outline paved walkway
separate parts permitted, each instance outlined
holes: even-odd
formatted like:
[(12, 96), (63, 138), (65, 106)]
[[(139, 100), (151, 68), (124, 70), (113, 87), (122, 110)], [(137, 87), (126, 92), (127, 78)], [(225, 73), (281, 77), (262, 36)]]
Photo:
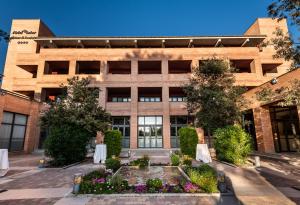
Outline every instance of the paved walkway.
[(282, 193), (289, 198), (299, 205), (300, 205), (300, 155), (296, 153), (289, 154), (284, 154), (285, 160), (279, 160), (276, 158), (265, 157), (261, 157), (261, 167), (257, 169), (262, 176)]
[(214, 162), (214, 165), (217, 169), (225, 172), (226, 176), (230, 179), (232, 186), (234, 192), (236, 196), (241, 203), (245, 205), (260, 205), (264, 204), (273, 205), (290, 205), (295, 204), (278, 190), (274, 187), (266, 180), (253, 168), (238, 168), (223, 164)]

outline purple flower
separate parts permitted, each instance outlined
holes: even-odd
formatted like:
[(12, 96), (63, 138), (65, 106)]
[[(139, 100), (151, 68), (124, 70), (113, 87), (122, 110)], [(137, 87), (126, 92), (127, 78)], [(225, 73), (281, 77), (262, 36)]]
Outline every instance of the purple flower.
[(135, 192), (138, 193), (143, 193), (147, 191), (147, 186), (143, 184), (137, 184), (139, 185), (135, 185)]
[(198, 186), (191, 183), (192, 182), (187, 182), (184, 186), (184, 191), (188, 193), (194, 193), (198, 191), (199, 187)]
[(96, 183), (105, 183), (105, 178), (97, 178), (99, 179), (94, 179), (93, 182)]

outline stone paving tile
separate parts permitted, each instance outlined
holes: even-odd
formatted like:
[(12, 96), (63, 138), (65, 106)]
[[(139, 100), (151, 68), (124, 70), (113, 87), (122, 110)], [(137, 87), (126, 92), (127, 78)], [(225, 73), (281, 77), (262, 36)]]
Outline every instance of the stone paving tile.
[(98, 167), (92, 164), (84, 164), (77, 166), (71, 167), (67, 169), (60, 169), (62, 168), (57, 169), (53, 168), (45, 169), (41, 171), (26, 177), (18, 178), (10, 182), (1, 185), (1, 189), (24, 189), (45, 188), (65, 188), (72, 187), (73, 179), (74, 174), (77, 173), (81, 172), (82, 173), (86, 173), (92, 170), (97, 168)]
[(231, 196), (226, 196), (219, 199), (215, 197), (203, 196), (140, 196), (136, 197), (122, 196), (115, 197), (107, 196), (98, 196), (100, 197), (95, 197), (91, 198), (89, 202), (85, 205), (148, 205), (152, 204), (159, 205), (200, 205), (214, 205), (218, 204), (229, 205), (236, 205), (238, 204), (235, 198)]
[(49, 198), (45, 199), (41, 198), (43, 199), (28, 199), (12, 200), (8, 200), (0, 201), (0, 205), (49, 205), (56, 204), (54, 203), (60, 199), (61, 198)]

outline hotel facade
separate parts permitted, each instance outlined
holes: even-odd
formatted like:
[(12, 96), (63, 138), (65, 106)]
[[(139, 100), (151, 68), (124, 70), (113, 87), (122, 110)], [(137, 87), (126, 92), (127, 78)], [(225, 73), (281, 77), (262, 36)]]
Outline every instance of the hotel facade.
[[(11, 39), (8, 46), (2, 85), (2, 89), (21, 94), (35, 101), (41, 102), (39, 107), (33, 109), (43, 109), (44, 102), (55, 99), (61, 92), (60, 85), (67, 82), (67, 78), (75, 76), (91, 78), (91, 87), (100, 89), (99, 94), (99, 104), (112, 115), (112, 128), (120, 130), (123, 135), (122, 145), (124, 149), (170, 149), (179, 147), (178, 131), (182, 126), (186, 126), (193, 117), (186, 109), (186, 97), (181, 88), (189, 80), (192, 68), (198, 66), (203, 60), (214, 57), (226, 60), (239, 70), (235, 75), (237, 86), (245, 86), (250, 90), (270, 80), (287, 72), (291, 62), (272, 58), (275, 52), (272, 46), (260, 47), (262, 42), (271, 38), (277, 26), (287, 32), (287, 26), (284, 20), (279, 22), (268, 18), (259, 18), (242, 35), (230, 36), (187, 36), (165, 37), (56, 37), (50, 29), (40, 20), (13, 20), (11, 30)], [(25, 151), (30, 152), (41, 147), (47, 134), (39, 132), (38, 123), (23, 130), (24, 141), (32, 144), (24, 146)], [(266, 134), (267, 130), (255, 129), (254, 137), (260, 136), (258, 151), (275, 152), (272, 130)], [(10, 147), (14, 139), (13, 129), (4, 127), (6, 118), (10, 118), (11, 112), (2, 107), (0, 134), (3, 142), (9, 140)], [(255, 127), (263, 126), (265, 116), (254, 114)], [(198, 128), (199, 139), (203, 142), (203, 132)], [(36, 130), (30, 135), (26, 134), (29, 128)], [(33, 115), (27, 114), (27, 118), (37, 117), (35, 111)], [(28, 137), (32, 140), (24, 140)], [(21, 132), (19, 138), (23, 136)]]

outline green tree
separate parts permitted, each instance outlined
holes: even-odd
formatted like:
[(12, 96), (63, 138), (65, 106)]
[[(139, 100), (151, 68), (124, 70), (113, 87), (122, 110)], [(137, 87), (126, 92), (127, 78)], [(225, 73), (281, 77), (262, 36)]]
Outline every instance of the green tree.
[[(48, 108), (41, 113), (41, 125), (42, 129), (48, 130), (49, 134), (45, 144), (46, 144), (45, 150), (46, 154), (53, 158), (54, 162), (61, 165), (74, 162), (77, 158), (72, 156), (72, 159), (62, 160), (60, 158), (69, 154), (77, 155), (78, 161), (82, 159), (86, 151), (85, 148), (89, 139), (96, 136), (97, 131), (101, 131), (103, 132), (108, 128), (110, 120), (110, 116), (98, 103), (99, 90), (90, 88), (90, 80), (86, 78), (79, 79), (78, 77), (69, 78), (67, 86), (61, 85), (61, 87), (65, 92), (54, 101), (50, 102)], [(54, 147), (51, 143), (60, 147), (61, 155), (55, 155), (53, 151)], [(72, 147), (73, 149), (78, 150), (77, 154), (67, 149), (68, 144), (74, 146), (84, 147), (85, 149)], [(73, 129), (77, 131), (72, 133), (72, 135), (66, 133), (65, 130), (71, 130)], [(58, 144), (64, 144), (66, 147), (60, 145)], [(82, 142), (80, 143), (74, 143), (76, 142)]]
[(232, 73), (233, 70), (227, 62), (213, 58), (203, 61), (200, 66), (193, 69), (193, 74), (188, 84), (183, 87), (183, 89), (187, 96), (187, 108), (190, 113), (195, 113), (196, 121), (196, 125), (203, 128), (207, 131), (209, 138), (214, 131), (218, 128), (233, 124), (240, 119), (241, 114), (240, 112), (243, 99), (241, 95), (244, 91), (244, 89), (234, 85), (235, 79)]
[[(275, 31), (275, 37), (270, 40), (270, 42), (266, 42), (265, 46), (266, 45), (270, 44), (274, 46), (276, 53), (273, 58), (283, 58), (286, 60), (291, 60), (292, 64), (290, 70), (298, 69), (300, 65), (300, 47), (288, 34), (283, 32), (280, 28)], [(291, 22), (291, 24), (296, 26), (299, 31), (300, 23), (300, 0), (276, 0), (268, 6), (268, 15), (274, 18), (278, 18), (278, 22), (283, 19), (286, 19)]]

